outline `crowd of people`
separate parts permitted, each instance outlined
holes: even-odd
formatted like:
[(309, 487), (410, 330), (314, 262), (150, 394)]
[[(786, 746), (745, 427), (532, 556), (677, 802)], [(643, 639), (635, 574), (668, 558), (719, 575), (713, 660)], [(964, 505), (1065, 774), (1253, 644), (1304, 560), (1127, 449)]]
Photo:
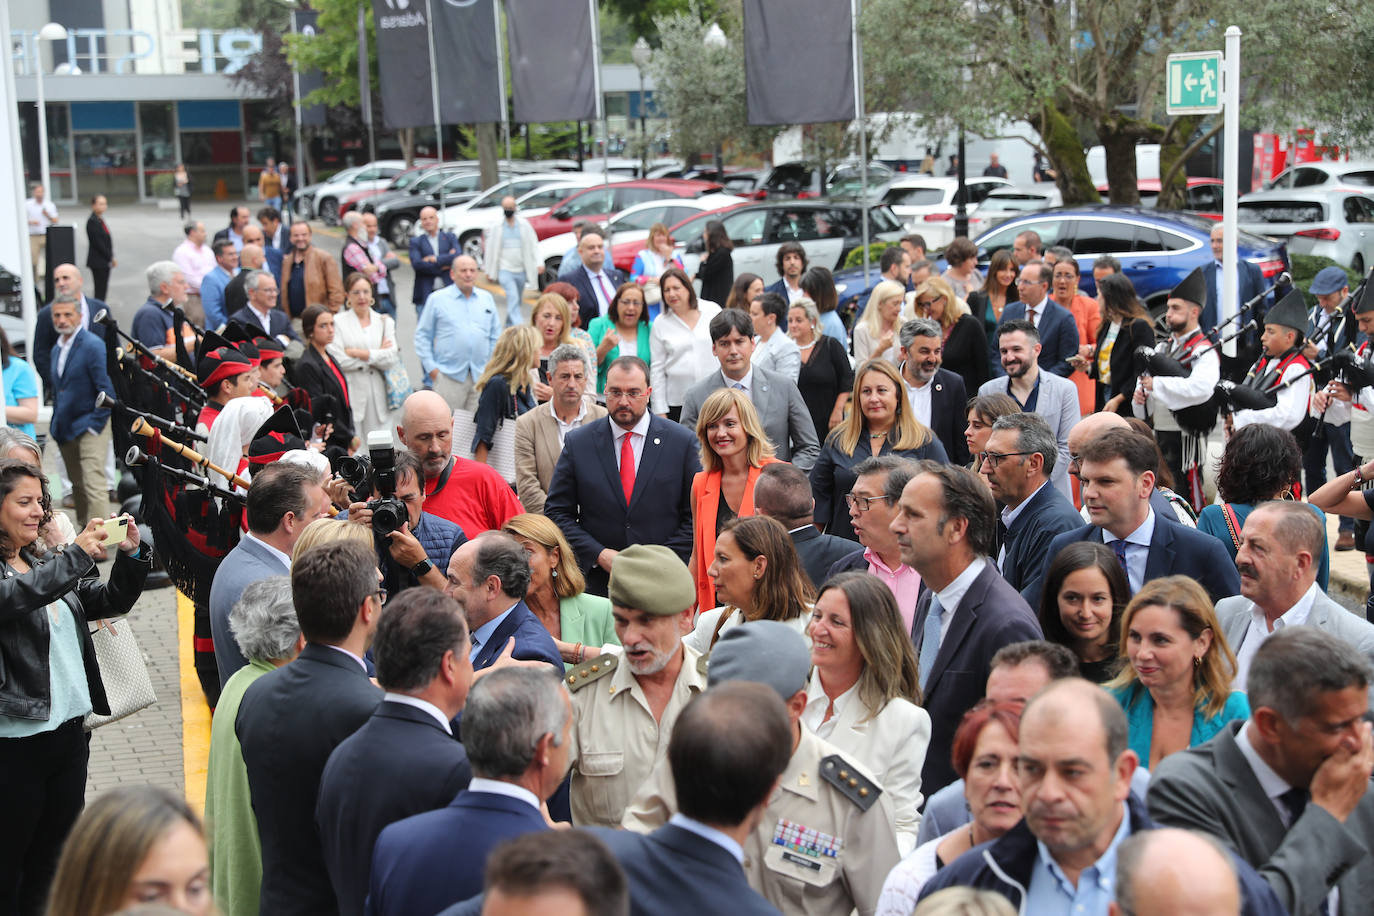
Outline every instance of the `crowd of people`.
[[(115, 789), (83, 809), (88, 752), (81, 720), (108, 707), (85, 622), (128, 613), (153, 561), (133, 525), (121, 544), (102, 544), (108, 412), (87, 406), (110, 382), (77, 270), (45, 311), (55, 400), (53, 429), (90, 524), (62, 531), (32, 441), (16, 430), (0, 447), (0, 751), (17, 806), (0, 867), (0, 910), (105, 915), (150, 901), (191, 913), (505, 914), (524, 913), (1361, 913), (1374, 875), (1374, 741), (1368, 720), (1374, 625), (1330, 598), (1325, 513), (1374, 518), (1368, 389), (1328, 375), (1308, 347), (1339, 351), (1338, 326), (1374, 332), (1374, 292), (1354, 297), (1325, 272), (1314, 281), (1315, 310), (1291, 290), (1258, 314), (1257, 360), (1240, 381), (1253, 400), (1215, 404), (1221, 364), (1201, 317), (1217, 293), (1199, 269), (1170, 292), (1160, 341), (1130, 282), (1107, 257), (1094, 264), (1097, 299), (1079, 293), (1075, 259), (1026, 232), (982, 274), (967, 239), (955, 239), (938, 274), (917, 235), (882, 253), (881, 278), (847, 327), (830, 275), (794, 243), (779, 250), (776, 283), (731, 271), (724, 232), (707, 229), (708, 259), (695, 279), (673, 258), (667, 228), (655, 226), (629, 278), (610, 265), (600, 228), (581, 226), (574, 264), (523, 313), (525, 223), (512, 204), (486, 238), (507, 240), (479, 265), (426, 208), (410, 252), (419, 322), (413, 341), (397, 340), (392, 294), (397, 265), (364, 216), (348, 221), (341, 259), (317, 248), (306, 222), (292, 224), (272, 266), (281, 213), (237, 207), (215, 243), (192, 221), (174, 259), (153, 264), (133, 334), (153, 353), (196, 352), (206, 445), (247, 482), (240, 538), (215, 571), (205, 612), (209, 663), (200, 673), (214, 711), (204, 819), (161, 789)], [(395, 430), (394, 482), (348, 486), (338, 462)], [(334, 410), (304, 428), (267, 402), (295, 385)], [(1317, 426), (1323, 448), (1355, 441), (1350, 465), (1329, 481), (1314, 476)], [(192, 313), (197, 290), (207, 331), (188, 340), (174, 304)], [(1205, 436), (1218, 423), (1226, 429), (1219, 469), (1206, 466)], [(397, 380), (398, 351), (414, 346), (423, 377)], [(391, 495), (404, 507), (399, 527), (375, 526)], [(118, 550), (106, 584), (91, 573), (105, 546)], [(225, 312), (225, 291), (241, 280), (242, 308)], [(480, 280), (506, 288), (505, 315)]]

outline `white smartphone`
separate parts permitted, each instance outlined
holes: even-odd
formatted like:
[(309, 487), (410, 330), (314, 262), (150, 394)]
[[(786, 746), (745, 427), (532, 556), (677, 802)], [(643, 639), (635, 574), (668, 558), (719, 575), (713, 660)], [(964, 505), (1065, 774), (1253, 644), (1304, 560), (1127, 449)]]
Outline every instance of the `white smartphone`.
[(130, 519), (126, 514), (117, 518), (105, 520), (103, 524), (106, 535), (105, 545), (117, 545), (121, 543), (127, 538)]

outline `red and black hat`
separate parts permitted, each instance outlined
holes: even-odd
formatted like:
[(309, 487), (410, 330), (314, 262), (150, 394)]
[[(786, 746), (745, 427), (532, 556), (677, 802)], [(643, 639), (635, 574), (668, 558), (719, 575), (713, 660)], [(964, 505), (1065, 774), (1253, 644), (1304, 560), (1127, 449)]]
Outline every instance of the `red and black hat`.
[(249, 446), (248, 458), (251, 465), (261, 467), (279, 460), (285, 452), (295, 449), (305, 449), (306, 443), (292, 408), (288, 406), (283, 406), (275, 411), (273, 415), (255, 432)]
[(254, 368), (254, 363), (250, 358), (233, 346), (221, 346), (205, 353), (199, 357), (197, 364), (197, 373), (199, 384), (203, 389), (210, 390), (220, 381), (237, 376), (250, 371)]
[(229, 322), (224, 328), (222, 333), (224, 338), (252, 361), (255, 366), (260, 364), (263, 359), (272, 359), (274, 355), (263, 355), (260, 341), (265, 340), (260, 331), (256, 331), (251, 327), (240, 322)]

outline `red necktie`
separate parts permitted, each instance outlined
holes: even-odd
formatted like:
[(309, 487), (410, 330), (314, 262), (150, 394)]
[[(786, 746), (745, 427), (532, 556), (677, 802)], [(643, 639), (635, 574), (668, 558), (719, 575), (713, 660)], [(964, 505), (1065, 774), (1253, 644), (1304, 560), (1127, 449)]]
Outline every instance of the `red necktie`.
[(612, 297), (604, 280), (602, 274), (598, 273), (595, 276), (603, 296), (608, 307), (612, 299)]
[(635, 483), (635, 465), (632, 444), (633, 432), (627, 432), (622, 439), (620, 462), (620, 476), (627, 506), (631, 500)]

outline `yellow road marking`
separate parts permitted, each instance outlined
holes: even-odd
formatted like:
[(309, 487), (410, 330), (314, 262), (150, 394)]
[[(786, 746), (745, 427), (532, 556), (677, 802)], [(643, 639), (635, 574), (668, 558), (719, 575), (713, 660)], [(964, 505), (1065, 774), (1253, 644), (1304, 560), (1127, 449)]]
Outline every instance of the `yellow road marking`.
[(179, 679), (182, 721), (183, 773), (186, 798), (194, 810), (203, 814), (211, 730), (211, 716), (194, 665), (193, 655), (194, 605), (190, 598), (179, 592), (177, 598)]

